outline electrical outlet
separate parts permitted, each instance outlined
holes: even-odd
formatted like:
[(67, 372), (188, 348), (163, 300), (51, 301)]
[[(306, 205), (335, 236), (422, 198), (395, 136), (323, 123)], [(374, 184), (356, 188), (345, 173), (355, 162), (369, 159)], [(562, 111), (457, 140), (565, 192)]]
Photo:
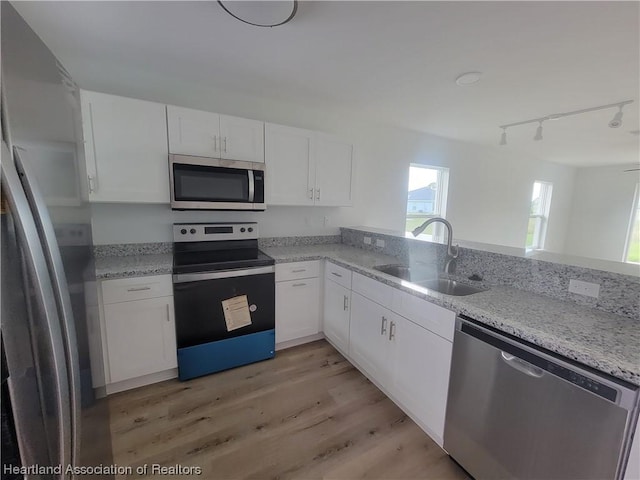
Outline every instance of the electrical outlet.
[(599, 294), (599, 290), (600, 286), (599, 284), (570, 279), (569, 286), (569, 292), (573, 293), (592, 297), (597, 298)]
[(371, 245), (372, 241), (371, 237), (365, 236), (363, 242), (364, 240), (364, 244), (369, 245)]
[(383, 248), (385, 245), (385, 241), (382, 239), (376, 239), (376, 246), (379, 247)]

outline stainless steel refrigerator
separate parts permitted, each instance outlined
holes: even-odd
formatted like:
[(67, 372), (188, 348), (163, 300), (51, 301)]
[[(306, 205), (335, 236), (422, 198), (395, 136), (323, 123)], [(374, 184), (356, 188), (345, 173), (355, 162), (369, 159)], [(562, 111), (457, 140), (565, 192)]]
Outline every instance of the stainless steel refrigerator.
[(2, 478), (82, 478), (85, 474), (113, 464), (107, 400), (96, 398), (94, 387), (103, 371), (99, 337), (96, 286), (91, 237), (91, 212), (84, 189), (83, 153), (78, 90), (72, 79), (46, 46), (7, 1), (1, 1), (2, 92), (1, 225), (1, 312), (0, 323), (2, 350)]

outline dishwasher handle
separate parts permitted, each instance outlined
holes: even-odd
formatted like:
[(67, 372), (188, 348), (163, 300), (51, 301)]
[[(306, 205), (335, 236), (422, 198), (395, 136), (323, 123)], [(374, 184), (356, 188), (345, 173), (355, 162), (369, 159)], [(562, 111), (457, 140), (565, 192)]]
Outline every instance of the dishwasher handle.
[(510, 366), (515, 369), (531, 377), (536, 378), (540, 378), (545, 374), (544, 370), (529, 363), (513, 355), (503, 351), (502, 350), (501, 355), (502, 359)]

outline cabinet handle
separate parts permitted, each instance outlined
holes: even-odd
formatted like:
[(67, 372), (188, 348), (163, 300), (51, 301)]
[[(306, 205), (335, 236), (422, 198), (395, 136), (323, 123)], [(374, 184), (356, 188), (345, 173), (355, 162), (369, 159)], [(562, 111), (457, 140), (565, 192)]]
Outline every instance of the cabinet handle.
[(386, 324), (387, 320), (386, 317), (382, 316), (381, 325), (381, 330), (380, 334), (383, 335), (385, 335), (387, 329), (386, 328)]
[(391, 321), (390, 323), (389, 334), (389, 340), (392, 340), (394, 337), (395, 339), (395, 326), (396, 326), (395, 322)]
[(320, 188), (316, 189), (316, 200), (320, 200), (320, 189), (318, 189)]
[(332, 275), (342, 278), (342, 275), (338, 273), (334, 272), (331, 272)]
[(292, 284), (293, 288), (294, 287), (306, 286), (308, 284), (304, 283), (295, 283), (297, 284)]
[(147, 287), (140, 287), (130, 288), (126, 291), (131, 292), (136, 292), (140, 291), (151, 290), (151, 287), (145, 286)]
[(305, 269), (296, 269), (291, 271), (293, 272), (291, 273), (299, 273), (304, 272), (307, 270)]
[(169, 323), (171, 322), (170, 305), (168, 304), (166, 304), (167, 322)]
[(93, 193), (95, 192), (94, 177), (93, 175), (88, 175), (88, 185), (89, 193)]
[(313, 196), (314, 190), (315, 189), (311, 188), (309, 190), (309, 199), (313, 199)]
[(226, 135), (223, 139), (224, 150), (225, 154), (227, 151), (227, 139)]
[(348, 298), (345, 294), (344, 298), (343, 307), (344, 311), (347, 311), (348, 309)]

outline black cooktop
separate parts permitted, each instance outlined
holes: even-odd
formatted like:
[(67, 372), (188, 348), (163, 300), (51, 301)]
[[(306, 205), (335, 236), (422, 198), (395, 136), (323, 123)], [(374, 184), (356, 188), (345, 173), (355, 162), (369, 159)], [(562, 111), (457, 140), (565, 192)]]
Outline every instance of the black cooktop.
[(232, 240), (228, 241), (192, 242), (174, 243), (174, 251), (173, 274), (208, 272), (212, 271), (247, 268), (274, 265), (276, 261), (258, 249), (256, 240)]

